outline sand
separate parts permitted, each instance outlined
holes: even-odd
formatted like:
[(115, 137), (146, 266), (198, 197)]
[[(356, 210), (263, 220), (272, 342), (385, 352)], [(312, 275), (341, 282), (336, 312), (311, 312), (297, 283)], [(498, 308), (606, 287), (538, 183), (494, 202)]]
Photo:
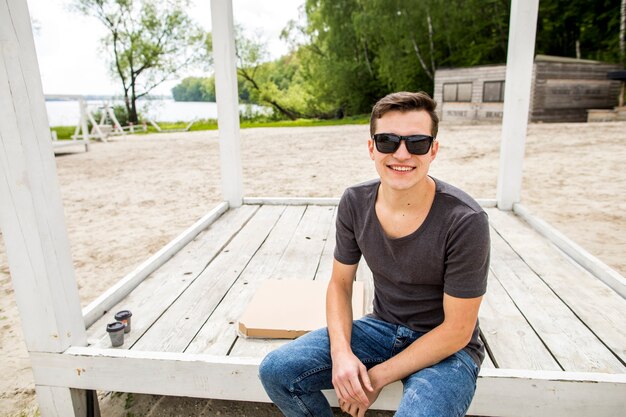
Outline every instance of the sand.
[[(117, 138), (106, 144), (95, 143), (90, 151), (57, 155), (56, 162), (81, 302), (85, 306), (140, 263), (221, 201), (217, 131), (151, 135)], [(622, 195), (626, 188), (626, 122), (587, 124), (534, 124), (529, 126), (524, 171), (522, 204), (622, 274), (626, 274), (626, 203)], [(286, 196), (339, 197), (346, 186), (372, 178), (376, 175), (366, 149), (368, 126), (344, 126), (340, 127), (246, 129), (241, 132), (245, 196)], [(495, 198), (500, 136), (500, 125), (453, 126), (442, 124), (440, 132), (440, 154), (430, 170), (432, 175), (462, 188), (477, 198)], [(33, 415), (35, 411), (33, 381), (12, 289), (4, 246), (0, 238), (0, 352), (1, 356), (0, 413), (4, 416)], [(107, 393), (102, 392), (100, 401), (104, 416), (200, 415), (205, 416), (266, 416), (279, 415), (273, 405)]]

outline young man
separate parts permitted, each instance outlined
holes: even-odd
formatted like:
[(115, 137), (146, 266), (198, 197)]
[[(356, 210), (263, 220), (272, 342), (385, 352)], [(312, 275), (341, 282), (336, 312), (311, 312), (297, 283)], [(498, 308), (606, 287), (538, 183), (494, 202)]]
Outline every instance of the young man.
[[(338, 209), (333, 270), (327, 293), (327, 328), (314, 331), (270, 353), (261, 364), (260, 377), (269, 396), (286, 416), (333, 416), (332, 411), (321, 390), (334, 388), (342, 410), (354, 416), (362, 416), (386, 385), (401, 380), (405, 388), (396, 416), (449, 417), (465, 415), (474, 394), (479, 367), (484, 357), (484, 348), (478, 337), (478, 311), (487, 283), (490, 241), (487, 215), (473, 199), (459, 189), (428, 176), (429, 167), (438, 153), (436, 103), (427, 94), (400, 92), (383, 97), (373, 108), (370, 124), (369, 152), (380, 178), (348, 188), (342, 197)], [(353, 322), (351, 307), (352, 286), (358, 263), (362, 254), (373, 273), (375, 290), (373, 314)]]

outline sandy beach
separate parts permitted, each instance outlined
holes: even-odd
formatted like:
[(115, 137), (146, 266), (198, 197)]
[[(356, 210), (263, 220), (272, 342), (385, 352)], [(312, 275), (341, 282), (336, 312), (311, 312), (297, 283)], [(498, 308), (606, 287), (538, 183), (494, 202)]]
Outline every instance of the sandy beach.
[[(81, 303), (85, 306), (221, 201), (218, 138), (217, 131), (176, 133), (115, 138), (108, 143), (94, 143), (89, 153), (81, 150), (56, 155), (56, 163)], [(622, 194), (626, 189), (626, 122), (587, 124), (533, 124), (529, 126), (524, 167), (522, 202), (532, 213), (542, 218), (620, 273), (626, 275), (626, 202)], [(339, 197), (347, 186), (375, 177), (376, 173), (367, 152), (368, 125), (301, 128), (262, 128), (241, 130), (241, 140), (245, 196)], [(499, 125), (444, 125), (439, 129), (440, 152), (431, 169), (431, 175), (460, 187), (476, 198), (495, 198), (501, 130)], [(4, 244), (0, 237), (0, 352), (1, 356), (0, 411), (1, 416), (35, 416), (34, 384), (13, 293)], [(100, 394), (103, 416), (177, 416), (267, 416), (280, 415), (274, 405), (139, 395), (104, 393)], [(392, 414), (373, 412), (371, 416)]]

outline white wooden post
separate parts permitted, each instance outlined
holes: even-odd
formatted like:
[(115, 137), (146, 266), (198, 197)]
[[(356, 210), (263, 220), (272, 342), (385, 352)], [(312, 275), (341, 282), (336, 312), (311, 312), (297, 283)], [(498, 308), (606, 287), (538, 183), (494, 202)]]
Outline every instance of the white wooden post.
[(502, 133), (497, 191), (498, 208), (505, 210), (512, 210), (513, 204), (520, 201), (525, 140), (529, 115), (530, 98), (539, 0), (513, 0), (511, 6), (511, 14), (508, 45)]
[[(100, 128), (100, 126), (95, 120), (93, 116), (89, 110), (86, 104), (85, 105), (85, 114), (87, 115), (88, 121), (92, 123), (92, 128), (96, 133), (96, 137), (97, 135), (101, 142), (107, 142), (106, 137)], [(88, 138), (92, 136), (95, 136), (90, 134), (89, 132), (87, 136)]]
[[(26, 0), (2, 0), (0, 6), (0, 223), (5, 242), (10, 270), (28, 352), (62, 352), (71, 346), (86, 346), (86, 335), (69, 247), (41, 81)], [(71, 409), (74, 415), (81, 410), (74, 400), (78, 396), (67, 388), (56, 388), (50, 392), (64, 394), (39, 396), (43, 416), (60, 415), (56, 413), (43, 411), (60, 407), (66, 412)]]
[(87, 113), (88, 111), (86, 102), (82, 96), (79, 100), (80, 114), (80, 128), (82, 131), (83, 140), (88, 143), (90, 139), (90, 135), (88, 127), (88, 120)]
[(228, 202), (231, 207), (238, 207), (242, 205), (243, 197), (243, 187), (240, 143), (238, 97), (235, 45), (232, 0), (211, 0), (211, 9), (214, 63), (216, 84), (216, 94), (218, 113), (218, 123), (220, 147), (221, 181), (224, 200)]

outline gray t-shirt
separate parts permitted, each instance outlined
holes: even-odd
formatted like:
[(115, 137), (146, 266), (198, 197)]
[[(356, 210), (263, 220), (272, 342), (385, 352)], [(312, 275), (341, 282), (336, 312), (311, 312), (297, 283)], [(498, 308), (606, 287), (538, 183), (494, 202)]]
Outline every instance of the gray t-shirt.
[[(431, 209), (421, 226), (411, 234), (397, 239), (389, 238), (383, 230), (375, 211), (375, 204), (380, 183), (379, 179), (352, 186), (345, 191), (339, 203), (336, 227), (336, 244), (334, 256), (337, 261), (349, 265), (358, 263), (362, 254), (373, 273), (375, 291), (373, 316), (390, 323), (403, 325), (419, 332), (428, 332), (444, 321), (443, 294), (461, 298), (479, 297), (486, 292), (490, 249), (489, 225), (487, 215), (476, 201), (458, 188), (433, 178), (436, 184), (436, 193)], [(479, 329), (477, 321), (470, 343), (464, 348), (480, 367), (485, 355), (483, 343), (479, 339)]]

